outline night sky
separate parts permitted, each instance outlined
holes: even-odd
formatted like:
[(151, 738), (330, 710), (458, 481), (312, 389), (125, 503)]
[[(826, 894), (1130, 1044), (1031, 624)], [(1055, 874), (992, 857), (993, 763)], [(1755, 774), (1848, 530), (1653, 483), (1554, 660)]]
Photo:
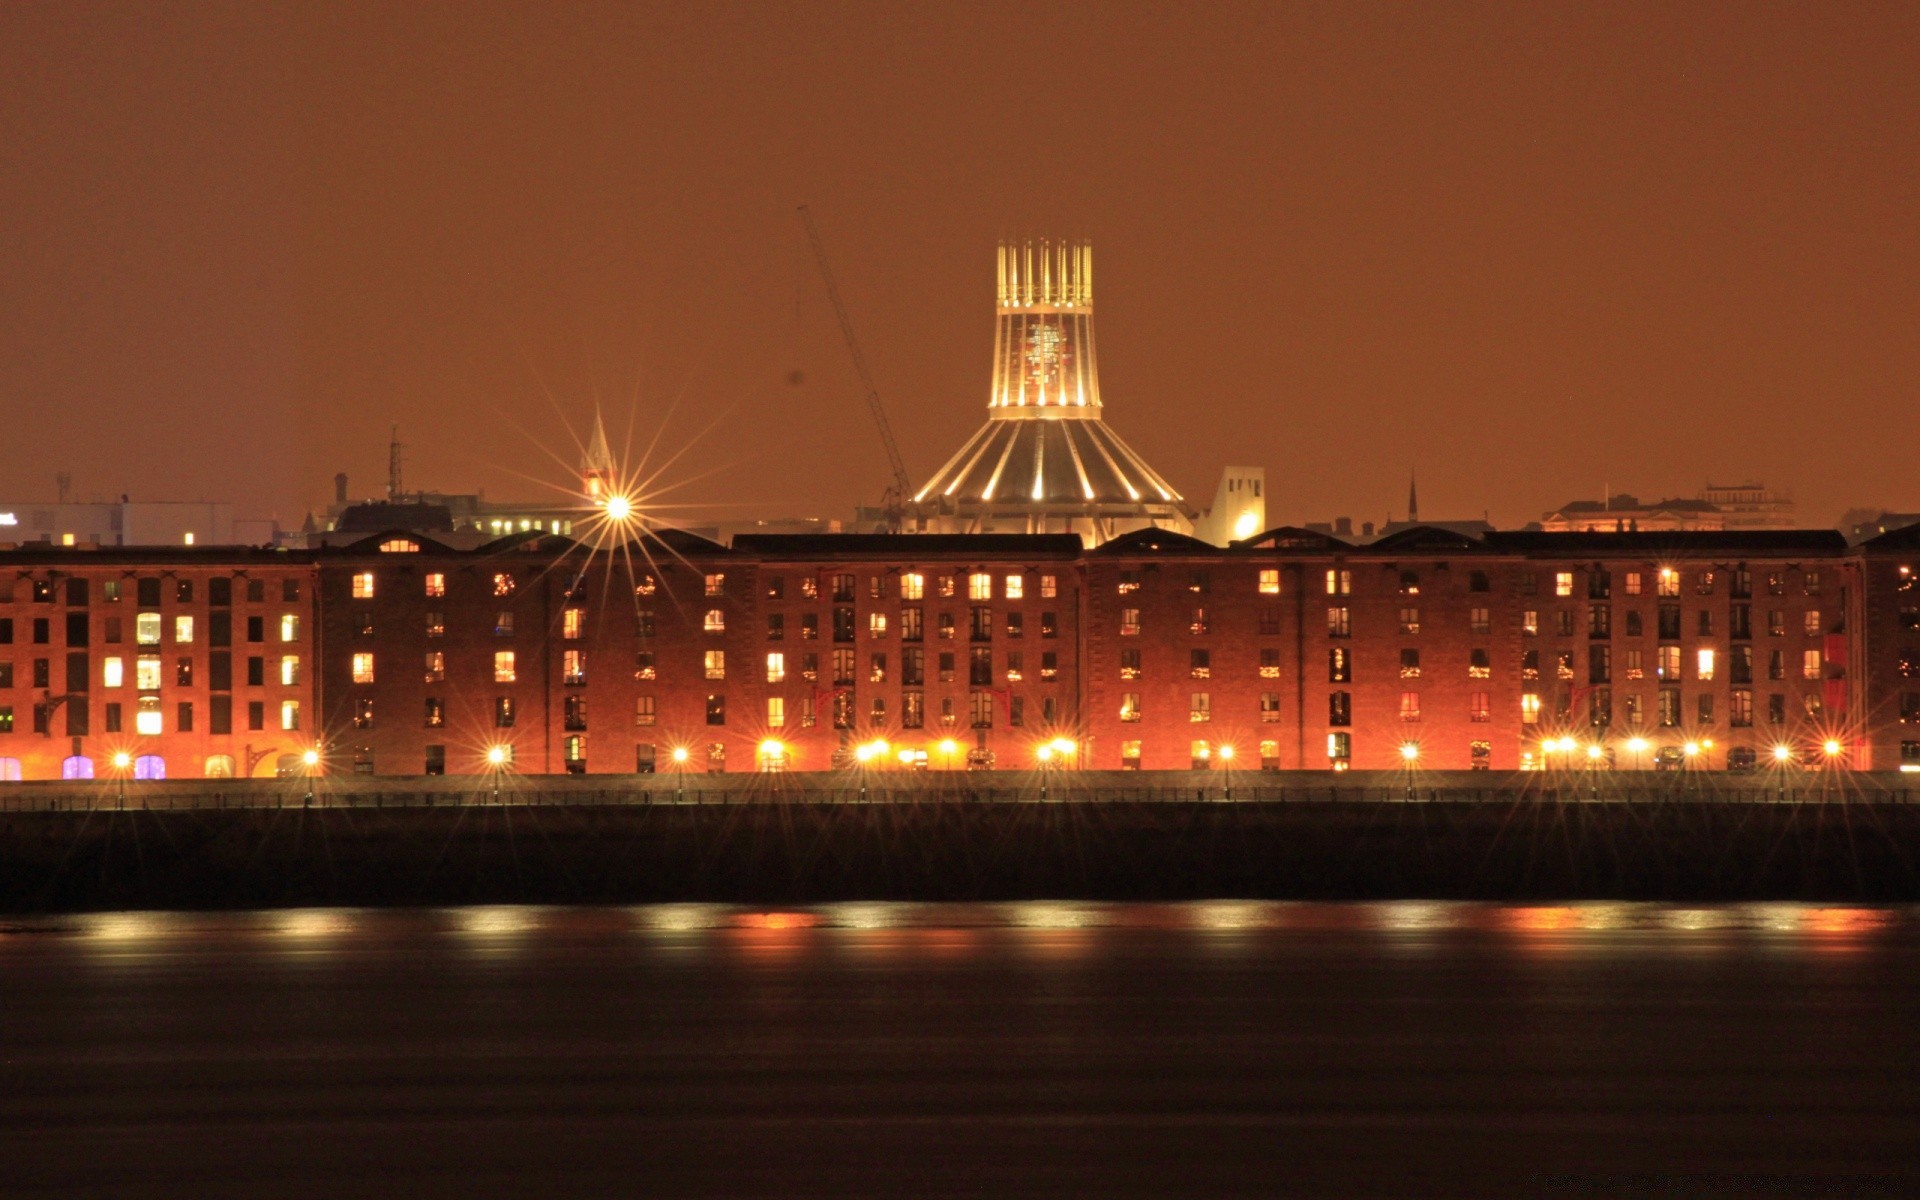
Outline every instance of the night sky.
[(50, 499), (63, 467), (81, 497), (216, 498), (291, 524), (328, 499), (338, 469), (366, 496), (383, 486), (389, 421), (409, 444), (408, 485), (534, 497), (555, 495), (597, 401), (618, 444), (661, 437), (672, 498), (713, 514), (834, 515), (879, 495), (887, 467), (793, 209), (813, 207), (916, 482), (933, 472), (983, 418), (991, 355), (994, 239), (1021, 234), (1090, 237), (1096, 246), (1103, 391), (1110, 423), (1199, 504), (1229, 461), (1267, 468), (1272, 523), (1403, 515), (1408, 469), (1418, 468), (1424, 515), (1521, 522), (1605, 484), (1650, 498), (1750, 476), (1796, 491), (1806, 524), (1828, 524), (1853, 504), (1919, 509), (1920, 10), (1910, 5), (748, 5), (84, 4), (62, 0), (0, 7), (0, 500)]

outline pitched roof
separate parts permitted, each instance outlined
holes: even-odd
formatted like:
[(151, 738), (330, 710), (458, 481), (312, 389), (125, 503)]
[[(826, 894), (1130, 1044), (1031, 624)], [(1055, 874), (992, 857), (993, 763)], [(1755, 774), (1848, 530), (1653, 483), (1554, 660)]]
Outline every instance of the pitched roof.
[(734, 550), (773, 559), (829, 559), (845, 556), (880, 557), (905, 560), (928, 557), (1071, 558), (1081, 553), (1082, 541), (1078, 534), (916, 534), (810, 533), (806, 534), (738, 534), (731, 540)]
[(1571, 557), (1611, 554), (1632, 554), (1658, 558), (1661, 554), (1835, 554), (1847, 549), (1846, 539), (1836, 530), (1742, 530), (1738, 531), (1655, 531), (1595, 532), (1495, 531), (1484, 536), (1486, 545), (1498, 551)]

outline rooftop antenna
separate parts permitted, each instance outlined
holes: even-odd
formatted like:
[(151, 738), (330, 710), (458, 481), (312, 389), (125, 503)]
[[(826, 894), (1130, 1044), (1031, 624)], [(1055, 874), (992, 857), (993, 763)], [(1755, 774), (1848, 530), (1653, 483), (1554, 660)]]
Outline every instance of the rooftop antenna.
[(389, 449), (389, 470), (387, 490), (387, 498), (390, 503), (397, 503), (403, 498), (402, 453), (403, 447), (398, 439), (397, 430), (397, 422), (391, 426)]

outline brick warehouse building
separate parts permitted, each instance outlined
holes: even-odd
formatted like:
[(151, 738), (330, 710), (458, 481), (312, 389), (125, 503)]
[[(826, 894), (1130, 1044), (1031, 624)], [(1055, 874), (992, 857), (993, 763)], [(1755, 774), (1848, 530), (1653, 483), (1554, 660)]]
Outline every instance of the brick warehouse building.
[(0, 552), (0, 779), (22, 779), (243, 775), (288, 768), (314, 745), (319, 725), (314, 608), (315, 564), (309, 556), (243, 548), (61, 548), (41, 545)]
[(1420, 527), (1365, 546), (1285, 528), (1222, 549), (1166, 530), (1141, 529), (1087, 551), (1072, 534), (741, 536), (731, 548), (671, 531), (607, 552), (547, 535), (457, 551), (407, 532), (306, 552), (211, 548), (35, 548), (0, 551), (0, 776), (254, 775), (301, 770), (299, 755), (320, 748), (325, 770), (399, 776), (486, 771), (491, 752), (525, 773), (834, 768), (884, 739), (888, 766), (1030, 768), (1043, 747), (1077, 766), (1173, 769), (1222, 764), (1290, 769), (1399, 767), (1512, 769), (1594, 764), (1742, 768), (1787, 747), (1796, 757), (1876, 770), (1920, 765), (1920, 529), (1896, 532), (1852, 549), (1831, 532), (1491, 534), (1478, 538)]

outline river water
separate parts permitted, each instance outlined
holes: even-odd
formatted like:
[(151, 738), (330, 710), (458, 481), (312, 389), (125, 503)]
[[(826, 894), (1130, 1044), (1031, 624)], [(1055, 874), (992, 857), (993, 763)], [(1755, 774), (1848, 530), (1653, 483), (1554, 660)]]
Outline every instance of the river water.
[(849, 904), (770, 912), (709, 906), (88, 915), (17, 921), (0, 929), (0, 1196), (1193, 1196), (1210, 1195), (1890, 1196), (1920, 1193), (1920, 910), (1753, 906), (1193, 903), (1127, 906), (1040, 902), (994, 905)]

